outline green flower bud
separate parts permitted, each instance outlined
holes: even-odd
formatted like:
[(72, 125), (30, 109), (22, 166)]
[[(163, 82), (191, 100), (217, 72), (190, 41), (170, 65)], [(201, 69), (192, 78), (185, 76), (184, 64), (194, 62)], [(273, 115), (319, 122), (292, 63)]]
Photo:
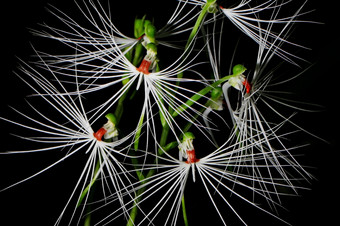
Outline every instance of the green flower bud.
[(144, 27), (144, 31), (148, 25), (153, 23), (149, 20), (145, 20), (143, 25)]
[(237, 66), (236, 64), (233, 68), (233, 75), (236, 76), (242, 74), (247, 70), (243, 65), (239, 64)]
[(135, 38), (137, 38), (141, 37), (144, 33), (144, 25), (145, 15), (142, 19), (138, 19), (136, 18), (134, 22), (134, 34)]
[(155, 26), (150, 22), (144, 24), (145, 30), (145, 34), (149, 39), (151, 43), (155, 43), (156, 42), (155, 38), (156, 30)]

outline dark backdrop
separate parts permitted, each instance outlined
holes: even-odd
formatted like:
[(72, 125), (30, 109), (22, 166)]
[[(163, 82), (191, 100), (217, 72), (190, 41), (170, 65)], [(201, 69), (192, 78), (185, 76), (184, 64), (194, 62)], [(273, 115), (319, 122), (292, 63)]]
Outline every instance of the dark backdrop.
[[(304, 79), (299, 80), (296, 86), (301, 88), (296, 91), (312, 102), (323, 105), (325, 110), (317, 113), (303, 113), (303, 120), (299, 124), (330, 142), (328, 144), (311, 138), (311, 144), (308, 148), (306, 163), (315, 167), (309, 171), (317, 178), (310, 184), (311, 190), (302, 192), (302, 196), (287, 202), (285, 206), (289, 211), (283, 215), (294, 225), (333, 225), (337, 218), (338, 190), (338, 149), (337, 145), (339, 122), (338, 98), (339, 62), (339, 41), (338, 34), (339, 22), (337, 8), (334, 1), (318, 1), (314, 0), (307, 3), (307, 9), (316, 9), (310, 15), (311, 20), (319, 21), (323, 23), (304, 26), (300, 25), (296, 27), (296, 37), (301, 37), (301, 41), (314, 50), (306, 53), (306, 57), (315, 64)], [(52, 18), (44, 9), (49, 3), (69, 13), (75, 9), (72, 1), (42, 0), (29, 1), (17, 0), (10, 0), (1, 5), (1, 52), (2, 58), (1, 63), (0, 116), (15, 118), (8, 106), (20, 108), (26, 95), (30, 94), (31, 90), (24, 85), (13, 73), (16, 69), (18, 57), (27, 61), (33, 53), (30, 44), (36, 45), (43, 44), (41, 40), (34, 37), (28, 32), (28, 28), (38, 28), (37, 24)], [(72, 178), (65, 169), (73, 169), (73, 164), (65, 162), (61, 165), (27, 182), (0, 193), (0, 213), (2, 225), (52, 225), (59, 214), (70, 191), (70, 186), (63, 186), (68, 182), (72, 182)], [(51, 155), (45, 153), (34, 155), (0, 155), (0, 189), (36, 172), (47, 164), (52, 162), (59, 154)], [(152, 14), (157, 12), (151, 9), (148, 1), (124, 1), (120, 4), (128, 3), (128, 6), (118, 7), (119, 13), (113, 12), (113, 17), (117, 17), (119, 25), (123, 23), (121, 18), (131, 13), (132, 17), (125, 23), (131, 23), (136, 15)], [(10, 133), (17, 134), (19, 128), (4, 122), (0, 120), (1, 140), (1, 152), (23, 148), (19, 138), (8, 135)], [(262, 215), (252, 216), (251, 225), (271, 225)], [(160, 1), (154, 3), (161, 15), (169, 12)], [(210, 219), (211, 223), (215, 223), (214, 219)], [(196, 220), (201, 218), (197, 215)]]

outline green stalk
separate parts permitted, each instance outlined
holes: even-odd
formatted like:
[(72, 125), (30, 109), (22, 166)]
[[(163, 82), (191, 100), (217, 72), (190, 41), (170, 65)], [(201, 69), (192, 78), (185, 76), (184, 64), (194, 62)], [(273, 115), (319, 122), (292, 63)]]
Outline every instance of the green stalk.
[[(130, 51), (125, 54), (126, 58), (131, 62), (133, 62), (133, 65), (137, 67), (138, 63), (139, 64), (142, 57), (141, 54), (143, 50), (143, 47), (141, 43), (140, 42), (136, 45), (135, 49), (131, 49)], [(117, 122), (117, 126), (123, 114), (123, 105), (129, 91), (129, 89), (126, 89), (125, 91), (118, 101), (114, 114), (116, 116)], [(129, 79), (128, 78), (124, 80), (122, 82), (123, 88), (129, 81)]]
[(187, 43), (185, 47), (186, 50), (188, 47), (191, 43), (193, 39), (199, 30), (205, 17), (212, 5), (216, 3), (216, 0), (208, 0), (204, 6), (203, 7), (201, 12), (198, 17), (194, 26), (187, 41)]
[(89, 215), (91, 214), (87, 215), (86, 220), (85, 218), (84, 226), (91, 226), (91, 215)]
[[(136, 224), (134, 223), (137, 216), (138, 210), (137, 204), (140, 200), (144, 191), (145, 191), (146, 187), (142, 187), (142, 188), (138, 190), (135, 197), (139, 197), (136, 200), (134, 205), (130, 212), (129, 216), (130, 216), (126, 226), (133, 226)], [(168, 144), (162, 149), (160, 149), (159, 148), (158, 153), (160, 156), (166, 152), (178, 146), (177, 142), (172, 142)], [(157, 170), (151, 169), (147, 174), (145, 177), (141, 178), (138, 175), (141, 185), (145, 184), (148, 180), (147, 179), (152, 176), (153, 176), (156, 171)], [(163, 128), (162, 137), (164, 137), (163, 142), (167, 140), (164, 138), (168, 136), (164, 134), (168, 134), (168, 133), (167, 129)], [(139, 172), (140, 171), (137, 171), (137, 176)]]
[(139, 42), (138, 42), (135, 48), (135, 53), (133, 59), (133, 65), (137, 67), (137, 66), (140, 62), (142, 59), (142, 55), (141, 55), (144, 48), (142, 44)]
[[(135, 225), (134, 222), (136, 218), (138, 210), (137, 206), (135, 204), (134, 206), (130, 212), (130, 216), (129, 220), (126, 225), (127, 226), (133, 226)], [(138, 191), (136, 195), (138, 196), (139, 195), (143, 192), (144, 192), (145, 189), (144, 188), (142, 192), (139, 192), (143, 189), (138, 190)], [(137, 203), (139, 200), (138, 198)]]
[(124, 100), (126, 99), (129, 89), (127, 89), (123, 94), (118, 101), (114, 114), (116, 117), (117, 121), (116, 125), (118, 125), (123, 114), (123, 110)]
[[(77, 204), (77, 208), (80, 206), (83, 200), (88, 193), (91, 192), (90, 195), (91, 196), (93, 195), (93, 192), (95, 188), (95, 183), (97, 179), (99, 174), (98, 172), (100, 168), (100, 159), (99, 159), (96, 164), (94, 174), (94, 176), (91, 181), (88, 185), (83, 191), (79, 199)], [(91, 224), (91, 214), (87, 214), (85, 219), (84, 222), (84, 226), (90, 226)], [(89, 213), (91, 210), (90, 205), (87, 209), (87, 213)], [(91, 197), (89, 198), (91, 199)]]
[(224, 77), (210, 85), (204, 88), (191, 97), (190, 99), (185, 102), (187, 103), (185, 103), (180, 106), (173, 112), (172, 116), (175, 117), (187, 109), (196, 102), (202, 97), (209, 93), (211, 90), (217, 87), (224, 82), (225, 82), (235, 75), (229, 75)]
[(134, 140), (134, 150), (137, 151), (139, 146), (139, 140), (141, 132), (142, 127), (144, 120), (144, 112), (141, 116), (140, 121), (139, 121), (136, 133)]
[(84, 198), (87, 194), (92, 186), (93, 186), (96, 181), (99, 174), (98, 172), (100, 167), (100, 160), (98, 160), (95, 167), (94, 176), (91, 181), (88, 185), (83, 191), (78, 201), (77, 206), (78, 207), (80, 206)]
[(182, 208), (183, 218), (185, 225), (186, 226), (190, 225), (188, 223), (188, 221), (186, 211), (185, 202), (184, 195), (183, 193), (182, 200)]

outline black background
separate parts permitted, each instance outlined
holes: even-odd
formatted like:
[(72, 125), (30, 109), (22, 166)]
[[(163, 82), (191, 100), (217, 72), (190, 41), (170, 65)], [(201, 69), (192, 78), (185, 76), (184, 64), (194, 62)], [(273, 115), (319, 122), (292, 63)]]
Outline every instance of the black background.
[[(303, 192), (301, 197), (297, 197), (285, 205), (289, 211), (283, 215), (294, 225), (334, 225), (337, 217), (338, 193), (338, 150), (337, 145), (339, 122), (339, 96), (338, 92), (339, 64), (339, 39), (338, 35), (339, 25), (338, 13), (333, 1), (308, 1), (306, 8), (317, 10), (310, 14), (311, 20), (319, 21), (324, 24), (311, 24), (304, 26), (299, 25), (296, 29), (296, 36), (314, 50), (307, 52), (306, 57), (315, 64), (305, 77), (296, 86), (302, 88), (298, 91), (312, 102), (323, 105), (325, 110), (317, 113), (304, 114), (303, 121), (299, 124), (330, 142), (329, 144), (311, 139), (312, 144), (309, 148), (306, 161), (316, 168), (310, 170), (317, 179), (312, 181), (311, 190)], [(7, 106), (20, 107), (25, 96), (32, 92), (11, 72), (16, 69), (18, 57), (27, 61), (32, 53), (30, 43), (41, 42), (41, 40), (34, 37), (28, 32), (28, 28), (38, 28), (36, 24), (47, 20), (52, 17), (46, 12), (44, 7), (49, 3), (69, 13), (75, 9), (72, 1), (58, 1), (48, 0), (32, 1), (10, 0), (1, 5), (1, 31), (2, 45), (1, 52), (2, 58), (1, 63), (0, 116), (13, 118)], [(73, 179), (63, 169), (63, 167), (73, 168), (70, 162), (65, 165), (59, 166), (25, 183), (0, 193), (0, 211), (1, 225), (52, 225), (65, 202), (70, 190), (62, 185)], [(46, 166), (46, 162), (52, 163), (55, 156), (40, 153), (38, 158), (34, 155), (20, 155), (14, 156), (0, 155), (0, 189), (29, 175)], [(118, 24), (131, 23), (136, 15), (157, 14), (156, 7), (162, 15), (170, 12), (161, 1), (124, 1), (117, 6), (119, 13), (112, 13)], [(1, 121), (1, 152), (12, 150), (21, 145), (19, 139), (7, 134), (16, 132), (10, 124)], [(263, 215), (251, 216), (250, 225), (275, 225), (265, 220)], [(209, 219), (213, 225), (219, 225), (219, 219)], [(133, 15), (129, 21), (122, 18), (129, 14)], [(150, 2), (156, 2), (152, 7)], [(196, 220), (202, 216), (195, 216)]]

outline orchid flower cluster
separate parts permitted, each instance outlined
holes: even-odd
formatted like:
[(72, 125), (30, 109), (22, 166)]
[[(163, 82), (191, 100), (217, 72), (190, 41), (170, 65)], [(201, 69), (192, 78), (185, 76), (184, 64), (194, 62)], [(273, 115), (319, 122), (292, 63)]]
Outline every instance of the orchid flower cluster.
[[(63, 157), (32, 175), (2, 189), (3, 192), (41, 174), (66, 160), (74, 161), (74, 156), (83, 155), (85, 159), (74, 163), (74, 167), (79, 167), (81, 172), (68, 199), (54, 225), (107, 225), (111, 223), (131, 225), (188, 225), (204, 215), (196, 215), (190, 209), (205, 208), (214, 209), (213, 221), (225, 225), (236, 220), (240, 223), (247, 224), (247, 212), (239, 211), (240, 206), (246, 205), (271, 217), (279, 222), (289, 223), (277, 215), (283, 196), (298, 194), (300, 189), (305, 189), (301, 182), (313, 178), (296, 159), (294, 152), (302, 146), (290, 145), (289, 140), (301, 131), (307, 132), (292, 120), (296, 110), (301, 110), (292, 101), (281, 96), (283, 92), (279, 90), (300, 74), (289, 74), (281, 64), (286, 64), (298, 69), (302, 58), (294, 54), (295, 49), (306, 48), (289, 40), (294, 24), (308, 22), (299, 18), (307, 14), (303, 10), (305, 3), (292, 10), (290, 4), (294, 1), (267, 0), (263, 1), (245, 0), (230, 1), (204, 0), (178, 0), (171, 16), (164, 25), (157, 25), (154, 15), (137, 16), (131, 26), (131, 34), (123, 34), (112, 19), (110, 1), (88, 0), (75, 1), (83, 18), (77, 19), (53, 7), (49, 10), (62, 24), (61, 28), (44, 24), (40, 30), (32, 30), (33, 34), (63, 46), (55, 52), (36, 50), (33, 64), (22, 61), (16, 73), (33, 92), (29, 99), (35, 99), (32, 103), (28, 102), (32, 114), (13, 109), (23, 121), (4, 118), (0, 119), (26, 130), (35, 136), (18, 136), (28, 141), (37, 143), (42, 146), (31, 150), (13, 151), (1, 154), (35, 153), (60, 151), (64, 153)], [(281, 112), (282, 108), (292, 109), (292, 113), (288, 115)], [(245, 49), (241, 48), (243, 40), (250, 46)], [(291, 16), (284, 12), (288, 8)]]

